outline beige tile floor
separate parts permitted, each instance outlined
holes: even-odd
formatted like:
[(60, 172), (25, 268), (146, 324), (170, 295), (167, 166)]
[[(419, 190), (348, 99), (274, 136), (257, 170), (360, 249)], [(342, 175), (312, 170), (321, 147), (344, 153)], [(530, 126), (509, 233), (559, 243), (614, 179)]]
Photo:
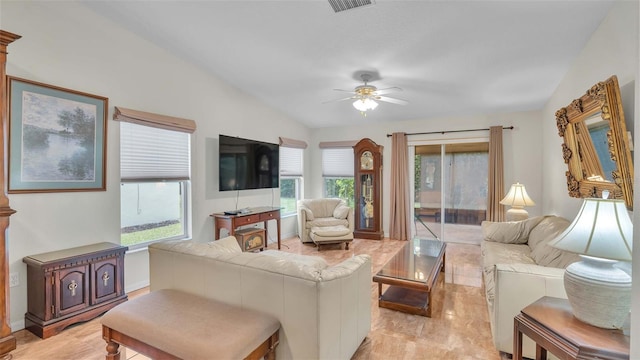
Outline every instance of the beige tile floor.
[[(354, 355), (352, 359), (464, 359), (500, 360), (501, 356), (492, 344), (486, 305), (481, 287), (480, 250), (478, 245), (448, 243), (447, 249), (445, 271), (441, 276), (434, 292), (433, 314), (431, 318), (407, 314), (377, 307), (377, 283), (372, 283), (371, 289), (372, 303), (372, 330)], [(43, 340), (24, 330), (15, 333), (19, 347), (13, 352), (13, 359), (104, 359), (105, 344), (101, 337), (99, 318), (94, 320), (68, 328), (59, 335)], [(382, 241), (355, 239), (347, 252), (338, 246), (328, 246), (319, 252), (313, 245), (301, 244), (298, 237), (282, 241), (282, 250), (295, 253), (322, 256), (332, 265), (356, 254), (365, 253), (372, 255), (373, 271), (377, 272), (402, 246), (404, 242), (386, 239)], [(144, 360), (149, 358), (126, 348), (126, 359)], [(146, 293), (147, 288), (130, 294), (130, 298)]]

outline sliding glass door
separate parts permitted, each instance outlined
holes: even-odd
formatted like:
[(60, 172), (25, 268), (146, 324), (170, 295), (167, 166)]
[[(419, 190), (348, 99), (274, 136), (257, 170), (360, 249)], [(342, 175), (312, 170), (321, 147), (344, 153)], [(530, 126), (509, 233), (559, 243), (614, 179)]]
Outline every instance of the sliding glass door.
[(436, 237), (444, 241), (470, 243), (479, 243), (482, 237), (479, 226), (486, 216), (488, 169), (488, 142), (469, 142), (465, 143), (454, 143), (418, 145), (414, 147), (414, 204), (415, 236), (426, 238)]

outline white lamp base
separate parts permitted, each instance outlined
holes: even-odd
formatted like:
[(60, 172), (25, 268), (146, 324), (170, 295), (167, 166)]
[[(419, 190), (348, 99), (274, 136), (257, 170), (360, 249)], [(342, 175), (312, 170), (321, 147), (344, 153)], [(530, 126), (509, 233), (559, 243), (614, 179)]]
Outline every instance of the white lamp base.
[(528, 219), (528, 212), (523, 208), (519, 208), (511, 207), (506, 213), (506, 221), (519, 221)]
[(564, 279), (565, 289), (575, 317), (584, 322), (598, 327), (610, 329), (621, 329), (629, 314), (631, 302), (631, 287), (632, 279), (626, 272), (614, 266), (618, 261), (579, 255), (583, 260), (571, 264), (566, 268)]

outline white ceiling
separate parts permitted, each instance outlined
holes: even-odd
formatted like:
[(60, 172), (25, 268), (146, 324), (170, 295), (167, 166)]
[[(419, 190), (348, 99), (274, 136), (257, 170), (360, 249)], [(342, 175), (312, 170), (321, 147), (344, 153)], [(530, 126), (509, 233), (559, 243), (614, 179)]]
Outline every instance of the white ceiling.
[[(389, 121), (541, 109), (587, 41), (611, 8), (612, 2), (592, 0), (542, 1), (418, 1), (378, 0), (371, 6), (335, 13), (327, 0), (261, 1), (131, 1), (86, 1), (87, 6), (145, 38), (214, 74), (218, 77), (313, 128)], [(370, 83), (380, 88), (397, 86), (405, 91), (388, 95), (410, 101), (406, 106), (383, 103), (365, 118), (346, 101), (323, 104), (327, 100), (343, 98), (345, 94), (332, 89), (352, 89), (361, 83), (359, 75), (362, 71), (373, 72), (377, 78)]]

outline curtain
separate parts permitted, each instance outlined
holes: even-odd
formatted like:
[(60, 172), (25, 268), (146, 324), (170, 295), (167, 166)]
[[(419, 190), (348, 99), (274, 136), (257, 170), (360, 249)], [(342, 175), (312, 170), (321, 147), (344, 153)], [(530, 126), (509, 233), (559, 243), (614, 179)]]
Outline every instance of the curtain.
[(390, 239), (405, 240), (409, 240), (409, 235), (410, 223), (409, 219), (410, 205), (408, 157), (407, 138), (406, 133), (393, 133), (392, 138), (391, 184), (391, 201), (389, 235)]
[(487, 208), (487, 220), (492, 221), (500, 222), (505, 220), (504, 206), (499, 203), (504, 195), (504, 178), (503, 174), (504, 170), (503, 155), (502, 126), (491, 126), (490, 131), (489, 158), (488, 191)]

